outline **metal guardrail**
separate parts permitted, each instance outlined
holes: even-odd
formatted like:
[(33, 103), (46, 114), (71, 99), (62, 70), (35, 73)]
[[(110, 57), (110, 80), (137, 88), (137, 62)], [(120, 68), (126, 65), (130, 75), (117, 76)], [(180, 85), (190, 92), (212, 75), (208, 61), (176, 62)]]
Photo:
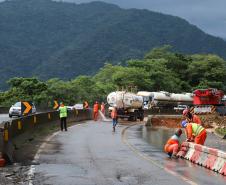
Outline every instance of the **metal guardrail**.
[(9, 111), (9, 107), (1, 107), (0, 105), (0, 114), (6, 114), (7, 112), (7, 115)]
[[(1, 123), (5, 126), (2, 128), (0, 128), (0, 152), (11, 162), (13, 162), (13, 150), (14, 152), (13, 142), (16, 138), (26, 132), (31, 132), (31, 134), (34, 132), (37, 127), (37, 125), (44, 125), (48, 126), (48, 124), (55, 123), (60, 121), (59, 116), (59, 112), (55, 111), (50, 111), (52, 112), (41, 113), (15, 119)], [(68, 112), (67, 122), (75, 122), (84, 120), (88, 120), (92, 118), (92, 115), (90, 110), (74, 110)]]

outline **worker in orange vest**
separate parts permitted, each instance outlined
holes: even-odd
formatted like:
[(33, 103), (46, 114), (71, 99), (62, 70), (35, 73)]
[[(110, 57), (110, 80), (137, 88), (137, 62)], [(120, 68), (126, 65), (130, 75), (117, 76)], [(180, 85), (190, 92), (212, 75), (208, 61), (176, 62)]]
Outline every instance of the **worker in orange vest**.
[(196, 123), (202, 125), (202, 122), (199, 116), (196, 115), (191, 113), (189, 110), (190, 109), (186, 109), (183, 111), (183, 115), (188, 122), (191, 122)]
[(190, 123), (186, 121), (188, 120), (183, 120), (181, 123), (181, 125), (184, 129), (185, 128), (187, 139), (188, 142), (195, 142), (197, 144), (204, 145), (207, 135), (206, 129), (202, 126), (199, 124), (190, 122)]
[(117, 109), (118, 108), (114, 107), (111, 113), (111, 115), (113, 126), (113, 132), (115, 132), (115, 128), (117, 124), (118, 117), (117, 113)]
[(179, 140), (180, 135), (181, 137), (182, 131), (181, 129), (178, 129), (173, 136), (169, 139), (168, 140), (164, 147), (164, 151), (170, 156), (168, 157), (172, 157), (177, 158), (177, 154), (179, 150), (180, 145)]
[(97, 121), (98, 117), (98, 115), (99, 105), (97, 101), (96, 101), (93, 107), (93, 117), (94, 121)]
[(101, 107), (101, 111), (103, 114), (104, 116), (105, 114), (105, 104), (106, 103), (102, 102)]
[(84, 101), (83, 105), (84, 109), (88, 109), (89, 107), (89, 105), (87, 101)]

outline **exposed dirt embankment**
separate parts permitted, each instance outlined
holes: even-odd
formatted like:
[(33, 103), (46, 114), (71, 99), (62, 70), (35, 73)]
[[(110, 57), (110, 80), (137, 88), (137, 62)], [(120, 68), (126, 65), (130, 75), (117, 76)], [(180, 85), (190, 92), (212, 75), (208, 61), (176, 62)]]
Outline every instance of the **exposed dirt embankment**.
[(155, 126), (163, 126), (171, 128), (179, 128), (180, 126), (180, 124), (182, 120), (182, 118), (168, 118), (159, 116), (157, 117), (153, 117), (151, 120), (152, 125)]
[[(181, 116), (168, 116), (158, 115), (154, 115), (150, 117), (151, 121), (151, 124), (154, 126), (164, 126), (170, 128), (177, 128), (181, 127), (180, 125), (182, 120), (185, 119)], [(211, 114), (209, 115), (200, 115), (200, 117), (205, 128), (218, 128), (218, 127), (222, 128), (226, 127), (226, 117), (219, 116), (216, 114)]]

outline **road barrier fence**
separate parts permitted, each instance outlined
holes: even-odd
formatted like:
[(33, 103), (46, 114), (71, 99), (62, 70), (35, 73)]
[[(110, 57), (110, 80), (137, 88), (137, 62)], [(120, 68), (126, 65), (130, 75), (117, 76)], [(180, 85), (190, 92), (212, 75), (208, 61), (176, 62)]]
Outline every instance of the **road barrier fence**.
[(188, 160), (194, 163), (202, 166), (209, 169), (226, 176), (226, 153), (220, 150), (192, 143), (188, 142), (183, 142), (185, 143), (182, 143), (180, 150), (177, 155), (177, 156)]
[[(24, 133), (28, 133), (33, 134), (38, 125), (42, 125), (48, 129), (48, 125), (51, 124), (58, 124), (60, 123), (59, 112), (57, 111), (51, 111), (49, 112), (41, 113), (30, 115), (16, 119), (15, 119), (1, 123), (2, 127), (0, 129), (0, 153), (2, 153), (9, 162), (13, 162), (14, 160), (14, 150), (13, 141), (17, 139), (17, 137), (23, 134)], [(68, 112), (67, 122), (75, 122), (92, 119), (92, 117), (91, 110), (73, 110)]]

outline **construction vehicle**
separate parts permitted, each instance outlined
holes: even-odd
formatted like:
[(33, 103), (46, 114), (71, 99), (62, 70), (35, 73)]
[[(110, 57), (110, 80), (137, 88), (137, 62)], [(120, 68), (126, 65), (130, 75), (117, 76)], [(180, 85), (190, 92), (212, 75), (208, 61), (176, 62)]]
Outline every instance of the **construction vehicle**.
[(111, 92), (107, 97), (107, 101), (110, 106), (109, 109), (109, 115), (110, 115), (112, 110), (114, 107), (117, 108), (118, 117), (121, 118), (128, 118), (128, 120), (133, 121), (137, 121), (135, 120), (140, 119), (140, 121), (143, 121), (144, 117), (143, 101), (143, 97), (130, 92), (124, 91), (114, 91), (116, 92)]
[(196, 113), (194, 114), (199, 114), (212, 113), (216, 111), (221, 114), (226, 114), (226, 113), (224, 113), (226, 110), (224, 103), (224, 95), (223, 91), (212, 88), (207, 88), (209, 89), (198, 89), (193, 92), (194, 95), (193, 100), (193, 108), (192, 112)]

